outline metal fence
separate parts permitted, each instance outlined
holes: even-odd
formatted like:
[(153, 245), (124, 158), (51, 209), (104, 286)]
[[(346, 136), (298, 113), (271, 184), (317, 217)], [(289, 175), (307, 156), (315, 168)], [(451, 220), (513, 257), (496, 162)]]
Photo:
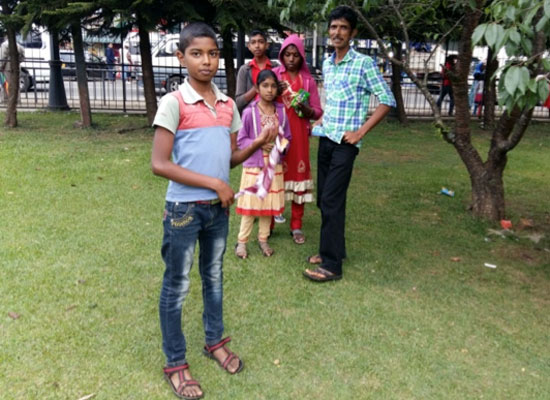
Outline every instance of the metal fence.
[[(88, 67), (88, 87), (92, 111), (145, 113), (146, 108), (143, 87), (139, 66), (134, 66), (130, 70), (127, 64), (116, 64), (111, 67), (104, 64)], [(34, 63), (32, 68), (26, 70), (30, 82), (22, 77), (20, 86), (25, 90), (20, 92), (19, 109), (44, 109), (48, 108), (49, 88), (49, 83), (47, 79), (49, 68), (49, 63), (45, 62), (41, 64)], [(408, 78), (404, 77), (402, 81), (402, 90), (406, 113), (410, 117), (427, 117), (432, 115), (432, 110), (423, 95)], [(174, 89), (186, 74), (185, 69), (168, 66), (154, 66), (155, 84), (158, 100), (169, 90)], [(62, 70), (65, 90), (68, 106), (75, 109), (79, 109), (79, 97), (74, 66), (65, 66)], [(534, 118), (550, 121), (550, 111), (540, 105), (535, 108)], [(224, 92), (227, 88), (224, 70), (219, 70), (214, 81)], [(439, 97), (440, 77), (430, 80), (430, 90), (435, 99)], [(447, 115), (449, 98), (447, 96), (442, 105), (443, 115)], [(372, 110), (378, 105), (377, 100), (372, 96), (368, 111)], [(6, 108), (5, 98), (0, 96), (0, 109)], [(318, 77), (319, 89), (322, 98), (324, 93), (320, 77)], [(386, 72), (385, 76), (389, 84), (389, 77)], [(497, 115), (502, 111), (497, 106)]]

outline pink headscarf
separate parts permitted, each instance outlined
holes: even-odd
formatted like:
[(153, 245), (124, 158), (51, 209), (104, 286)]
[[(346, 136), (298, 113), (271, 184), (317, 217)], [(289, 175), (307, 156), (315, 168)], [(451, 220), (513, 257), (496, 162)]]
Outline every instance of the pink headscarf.
[[(276, 69), (281, 72), (286, 72), (286, 68), (284, 64), (283, 55), (285, 49), (290, 45), (294, 45), (297, 49), (302, 58), (302, 62), (301, 66), (300, 71), (304, 77), (311, 77), (309, 69), (306, 62), (305, 52), (303, 43), (299, 36), (295, 34), (292, 34), (285, 39), (281, 47), (278, 58), (280, 62), (280, 66)], [(280, 76), (280, 74), (277, 75)]]

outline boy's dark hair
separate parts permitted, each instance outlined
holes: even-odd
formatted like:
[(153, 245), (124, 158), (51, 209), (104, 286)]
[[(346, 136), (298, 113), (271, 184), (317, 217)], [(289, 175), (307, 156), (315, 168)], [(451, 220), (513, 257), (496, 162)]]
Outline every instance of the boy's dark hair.
[(180, 34), (178, 49), (184, 53), (186, 49), (191, 43), (195, 38), (206, 37), (212, 38), (217, 46), (217, 39), (215, 31), (211, 27), (205, 23), (201, 22), (193, 22), (184, 27)]
[(270, 78), (274, 79), (275, 82), (278, 86), (278, 79), (276, 75), (273, 71), (268, 69), (265, 69), (259, 72), (257, 79), (257, 83), (255, 83), (259, 86), (264, 80)]
[(351, 7), (347, 6), (338, 6), (331, 11), (328, 17), (328, 26), (330, 27), (331, 21), (338, 19), (344, 19), (349, 22), (351, 29), (354, 30), (357, 25), (357, 20), (358, 18), (356, 13)]
[(266, 42), (268, 41), (268, 37), (266, 33), (266, 32), (263, 31), (259, 29), (253, 29), (249, 34), (249, 38), (251, 38), (255, 36), (260, 35), (263, 37)]

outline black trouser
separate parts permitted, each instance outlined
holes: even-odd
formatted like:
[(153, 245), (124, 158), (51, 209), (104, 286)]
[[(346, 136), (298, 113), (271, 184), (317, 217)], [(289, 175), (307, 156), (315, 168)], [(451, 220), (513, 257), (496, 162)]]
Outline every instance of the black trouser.
[(450, 98), (449, 109), (449, 115), (453, 115), (454, 105), (454, 96), (453, 92), (452, 87), (451, 85), (447, 86), (442, 86), (441, 90), (440, 95), (436, 103), (439, 109), (441, 109), (441, 106), (444, 99), (448, 94)]
[(356, 146), (348, 144), (338, 144), (327, 138), (322, 137), (319, 142), (318, 157), (317, 200), (317, 205), (321, 211), (322, 220), (320, 236), (320, 249), (319, 253), (322, 259), (321, 267), (335, 274), (342, 274), (342, 259), (346, 257), (345, 242), (345, 218), (346, 196), (352, 173), (354, 161), (359, 151)]

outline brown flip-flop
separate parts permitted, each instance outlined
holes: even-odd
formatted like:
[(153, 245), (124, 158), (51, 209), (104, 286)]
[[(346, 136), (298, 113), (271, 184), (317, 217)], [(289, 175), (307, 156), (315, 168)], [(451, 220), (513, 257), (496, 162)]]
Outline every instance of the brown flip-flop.
[(317, 282), (324, 282), (342, 279), (343, 274), (335, 274), (320, 267), (318, 267), (312, 270), (308, 269), (303, 271), (303, 275), (310, 280)]

